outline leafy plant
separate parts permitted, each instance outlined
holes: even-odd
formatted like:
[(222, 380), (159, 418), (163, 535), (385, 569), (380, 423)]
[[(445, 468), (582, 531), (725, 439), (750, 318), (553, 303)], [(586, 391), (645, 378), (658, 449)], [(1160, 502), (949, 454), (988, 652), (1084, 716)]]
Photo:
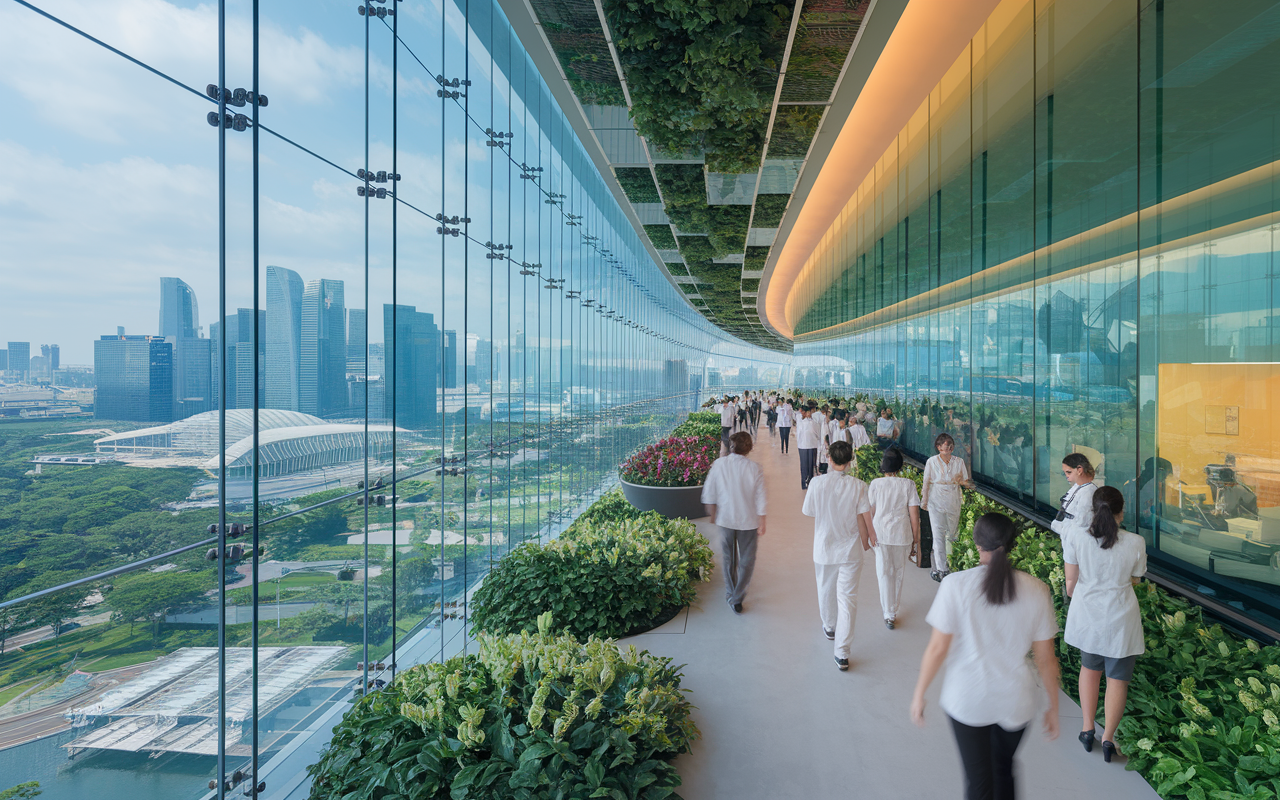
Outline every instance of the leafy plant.
[(712, 567), (712, 555), (707, 541), (687, 519), (667, 520), (653, 511), (615, 522), (576, 521), (559, 538), (546, 544), (530, 542), (508, 554), (493, 568), (473, 598), (472, 627), (491, 633), (504, 634), (533, 629), (540, 614), (553, 613), (563, 631), (576, 637), (601, 636), (618, 637), (649, 629), (663, 614), (693, 601), (701, 574)]
[(653, 175), (647, 167), (615, 167), (614, 172), (621, 187), (628, 198), (633, 203), (655, 203), (661, 201)]
[(672, 432), (672, 437), (690, 437), (721, 436), (721, 420), (719, 414), (713, 411), (690, 413), (687, 419), (675, 428)]
[(752, 226), (758, 228), (777, 228), (780, 224), (790, 198), (788, 194), (761, 194), (756, 196)]
[(681, 672), (668, 660), (593, 637), (581, 643), (566, 635), (552, 636), (550, 615), (542, 615), (536, 631), (500, 636), (479, 634), (477, 653), (407, 669), (388, 688), (362, 698), (343, 718), (318, 763), (310, 767), (312, 800), (371, 798), (564, 798), (609, 797), (655, 800), (672, 797), (681, 780), (670, 760), (688, 749), (699, 733), (690, 716), (691, 706), (680, 686)]
[(769, 143), (768, 158), (801, 159), (805, 158), (821, 119), (825, 107), (819, 106), (779, 106)]
[(677, 243), (669, 225), (663, 224), (644, 225), (645, 232), (649, 237), (655, 248), (662, 249), (677, 249)]
[(597, 499), (575, 522), (587, 525), (597, 525), (639, 518), (644, 513), (628, 502), (619, 488), (614, 488)]

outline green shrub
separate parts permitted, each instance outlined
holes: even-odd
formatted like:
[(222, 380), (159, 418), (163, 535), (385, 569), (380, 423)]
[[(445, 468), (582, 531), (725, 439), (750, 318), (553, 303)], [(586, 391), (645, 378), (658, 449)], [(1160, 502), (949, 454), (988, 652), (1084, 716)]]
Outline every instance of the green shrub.
[(678, 425), (672, 432), (671, 437), (721, 436), (721, 424), (720, 415), (713, 411), (690, 413), (687, 420)]
[(644, 225), (645, 232), (649, 237), (655, 248), (662, 249), (677, 249), (677, 243), (669, 225), (663, 224)]
[(602, 524), (638, 518), (644, 513), (628, 502), (619, 488), (614, 488), (597, 499), (575, 522), (586, 524)]
[(513, 551), (494, 566), (472, 600), (474, 629), (499, 634), (534, 630), (538, 616), (549, 611), (561, 622), (559, 629), (582, 640), (589, 636), (621, 637), (650, 627), (663, 613), (693, 601), (701, 572), (712, 567), (712, 555), (707, 541), (687, 519), (667, 520), (652, 511), (633, 519), (604, 523), (576, 521), (557, 539), (546, 544), (528, 543)]
[(780, 224), (790, 198), (788, 194), (761, 194), (756, 197), (754, 214), (752, 225), (757, 228), (777, 228)]
[(782, 159), (801, 159), (805, 158), (821, 119), (824, 106), (779, 106), (777, 115), (769, 142), (768, 157)]
[(625, 194), (632, 203), (653, 203), (660, 202), (658, 190), (652, 174), (647, 167), (615, 167), (614, 171), (618, 181)]
[(549, 798), (623, 797), (650, 800), (672, 797), (681, 780), (670, 759), (687, 751), (699, 733), (690, 716), (691, 706), (680, 687), (681, 673), (670, 661), (592, 637), (582, 644), (568, 636), (551, 636), (549, 615), (541, 618), (536, 633), (477, 637), (479, 652), (407, 669), (387, 688), (360, 699), (341, 721), (318, 763), (307, 769), (312, 778), (310, 800), (358, 798)]

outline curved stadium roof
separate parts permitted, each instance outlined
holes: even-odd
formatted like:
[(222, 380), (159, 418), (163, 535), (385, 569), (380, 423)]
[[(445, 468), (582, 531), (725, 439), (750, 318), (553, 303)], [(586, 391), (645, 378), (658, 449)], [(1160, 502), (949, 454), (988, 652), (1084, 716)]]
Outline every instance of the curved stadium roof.
[[(219, 411), (209, 411), (167, 425), (124, 432), (96, 440), (94, 445), (110, 447), (127, 447), (131, 441), (155, 438), (154, 447), (164, 447), (174, 451), (199, 453), (209, 457), (216, 457), (219, 452)], [(327, 425), (332, 424), (316, 416), (293, 411), (274, 409), (261, 409), (258, 413), (260, 432), (264, 433), (272, 430)], [(253, 435), (253, 409), (232, 409), (226, 411), (226, 433), (225, 438), (228, 448)]]

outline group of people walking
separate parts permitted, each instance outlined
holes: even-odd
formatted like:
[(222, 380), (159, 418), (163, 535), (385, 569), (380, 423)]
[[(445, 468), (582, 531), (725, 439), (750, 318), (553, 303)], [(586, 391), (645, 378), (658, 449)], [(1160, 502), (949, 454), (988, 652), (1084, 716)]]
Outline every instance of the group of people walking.
[[(946, 664), (939, 704), (948, 717), (965, 767), (967, 799), (1014, 797), (1013, 756), (1028, 726), (1042, 709), (1046, 735), (1057, 737), (1059, 672), (1054, 648), (1059, 629), (1048, 585), (1010, 563), (1020, 528), (1004, 514), (992, 513), (978, 517), (972, 530), (981, 565), (948, 576), (946, 554), (957, 537), (964, 489), (973, 485), (967, 463), (956, 454), (955, 440), (945, 432), (934, 439), (936, 454), (926, 461), (921, 493), (913, 480), (900, 475), (905, 459), (896, 444), (900, 429), (891, 413), (873, 414), (860, 404), (857, 411), (747, 393), (743, 398), (761, 409), (734, 432), (725, 431), (729, 452), (713, 464), (702, 495), (714, 524), (721, 525), (727, 601), (740, 614), (754, 567), (757, 539), (765, 533), (765, 489), (762, 468), (749, 458), (760, 418), (778, 431), (781, 453), (789, 453), (789, 433), (795, 429), (804, 499), (801, 513), (814, 518), (813, 558), (822, 633), (834, 643), (834, 662), (841, 672), (850, 668), (860, 577), (868, 553), (874, 553), (882, 614), (887, 629), (896, 628), (906, 564), (920, 551), (920, 510), (928, 510), (933, 534), (931, 576), (941, 584), (925, 620), (933, 628), (910, 706), (912, 721), (924, 725), (925, 691)], [(1118, 489), (1095, 485), (1093, 468), (1085, 456), (1073, 452), (1062, 461), (1069, 486), (1052, 527), (1062, 539), (1069, 606), (1064, 640), (1083, 654), (1079, 684), (1083, 721), (1079, 742), (1091, 753), (1097, 738), (1095, 722), (1102, 677), (1107, 679), (1101, 747), (1106, 762), (1117, 753), (1115, 741), (1136, 659), (1145, 648), (1134, 585), (1146, 571), (1145, 539), (1123, 530), (1124, 499)], [(854, 449), (871, 441), (864, 425), (874, 420), (883, 476), (866, 483), (855, 476)]]

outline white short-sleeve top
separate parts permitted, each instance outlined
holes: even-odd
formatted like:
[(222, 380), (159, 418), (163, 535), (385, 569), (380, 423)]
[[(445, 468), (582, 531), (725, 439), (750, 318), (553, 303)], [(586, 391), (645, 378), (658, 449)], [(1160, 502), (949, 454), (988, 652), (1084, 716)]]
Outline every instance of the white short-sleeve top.
[(970, 480), (970, 473), (964, 460), (953, 455), (949, 462), (944, 462), (940, 455), (935, 455), (927, 460), (924, 471), (924, 479), (929, 482), (930, 502), (949, 507), (953, 505), (958, 508), (962, 503), (961, 486)]
[(880, 544), (895, 545), (910, 545), (914, 539), (909, 514), (909, 506), (920, 506), (920, 501), (914, 480), (906, 478), (885, 476), (874, 480), (869, 485), (868, 495), (873, 514), (873, 523), (877, 540)]
[(1097, 489), (1096, 485), (1092, 483), (1087, 483), (1082, 485), (1072, 485), (1063, 498), (1061, 508), (1071, 514), (1070, 518), (1059, 520), (1055, 519), (1051, 524), (1051, 529), (1065, 540), (1069, 532), (1079, 532), (1087, 535), (1087, 531), (1092, 521), (1093, 511), (1093, 496)]
[(896, 429), (896, 420), (879, 417), (877, 423), (877, 437), (892, 437)]
[(1024, 572), (1015, 571), (1015, 597), (1001, 606), (988, 603), (981, 587), (988, 568), (981, 566), (948, 575), (942, 582), (926, 620), (934, 629), (952, 636), (939, 705), (952, 718), (974, 728), (995, 724), (1010, 732), (1023, 728), (1033, 719), (1040, 704), (1039, 696), (1042, 692), (1028, 657), (1033, 642), (1052, 639), (1059, 631), (1048, 587), (1040, 580)]
[(814, 561), (820, 564), (840, 564), (859, 561), (863, 553), (857, 520), (858, 515), (869, 512), (870, 508), (867, 498), (867, 484), (846, 472), (834, 471), (813, 478), (803, 504), (802, 513), (815, 518)]
[(1068, 611), (1064, 639), (1069, 644), (1091, 654), (1113, 658), (1123, 658), (1144, 653), (1145, 649), (1140, 610), (1131, 579), (1145, 575), (1147, 570), (1146, 541), (1141, 535), (1122, 530), (1114, 546), (1104, 550), (1097, 539), (1087, 533), (1073, 532), (1063, 537), (1063, 555), (1065, 563), (1079, 565), (1079, 575)]

